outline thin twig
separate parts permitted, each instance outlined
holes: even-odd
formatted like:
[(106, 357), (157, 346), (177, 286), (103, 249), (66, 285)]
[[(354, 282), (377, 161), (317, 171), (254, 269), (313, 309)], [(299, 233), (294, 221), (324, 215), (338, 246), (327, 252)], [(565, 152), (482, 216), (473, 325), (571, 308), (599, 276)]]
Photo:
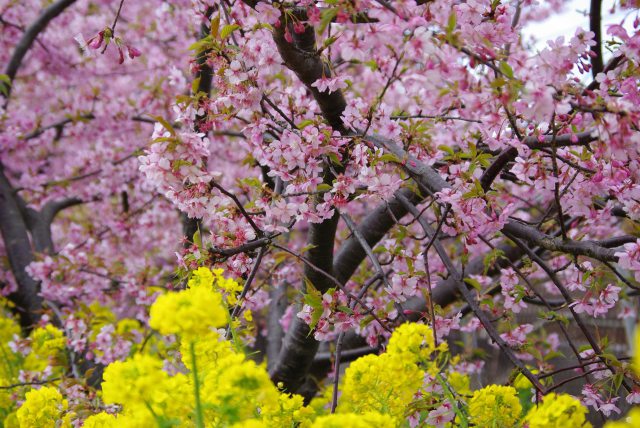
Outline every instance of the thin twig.
[(287, 248), (273, 242), (273, 246), (282, 250), (300, 260), (313, 270), (324, 276), (337, 286), (336, 287), (345, 293), (349, 297), (355, 300), (361, 307), (365, 309), (364, 313), (372, 316), (385, 331), (391, 333), (392, 331), (374, 312), (373, 308), (369, 308), (363, 301), (352, 293), (332, 275), (317, 266), (304, 257)]
[(124, 0), (121, 0), (113, 23), (111, 27), (112, 37), (115, 36), (115, 29), (120, 16), (121, 11), (123, 6)]
[(340, 369), (341, 354), (342, 348), (342, 344), (344, 336), (344, 332), (340, 332), (337, 339), (336, 344), (336, 355), (334, 365), (334, 373), (333, 390), (331, 408), (330, 414), (335, 413), (338, 401), (338, 389)]

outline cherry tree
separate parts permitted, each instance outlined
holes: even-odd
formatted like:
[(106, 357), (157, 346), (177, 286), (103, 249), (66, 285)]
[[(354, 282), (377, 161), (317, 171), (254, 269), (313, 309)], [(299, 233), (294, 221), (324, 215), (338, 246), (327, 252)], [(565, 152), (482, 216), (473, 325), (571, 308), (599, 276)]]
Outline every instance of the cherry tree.
[[(123, 358), (146, 339), (149, 307), (161, 288), (183, 288), (189, 272), (202, 266), (222, 269), (242, 284), (225, 290), (244, 339), (268, 365), (271, 381), (310, 400), (330, 373), (337, 378), (339, 364), (382, 350), (394, 328), (409, 320), (431, 325), (436, 345), (456, 335), (479, 337), (498, 349), (514, 371), (527, 378), (540, 396), (577, 382), (582, 389), (582, 401), (608, 417), (622, 401), (640, 402), (640, 380), (588, 320), (605, 316), (635, 319), (640, 276), (640, 172), (639, 93), (640, 23), (635, 1), (619, 2), (625, 22), (601, 28), (602, 2), (590, 2), (590, 28), (578, 28), (536, 50), (521, 34), (527, 24), (545, 19), (561, 7), (563, 1), (509, 0), (332, 1), (328, 2), (59, 0), (51, 2), (5, 0), (0, 5), (2, 82), (0, 190), (0, 230), (2, 234), (2, 292), (25, 332), (52, 321), (64, 331), (70, 356), (69, 377)], [(561, 372), (547, 356), (557, 356), (560, 342), (566, 343), (575, 376), (555, 381)], [(482, 361), (469, 349), (462, 349), (455, 369), (467, 373), (482, 371)], [(521, 322), (521, 312), (538, 308), (536, 324)], [(124, 320), (136, 320), (125, 332), (116, 327)], [(39, 378), (25, 373), (23, 382)]]

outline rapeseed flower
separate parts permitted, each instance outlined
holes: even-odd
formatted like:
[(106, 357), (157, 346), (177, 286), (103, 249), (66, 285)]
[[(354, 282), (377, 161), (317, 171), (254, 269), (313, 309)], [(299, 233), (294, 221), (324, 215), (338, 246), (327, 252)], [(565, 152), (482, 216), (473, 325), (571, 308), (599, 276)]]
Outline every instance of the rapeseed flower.
[(213, 328), (221, 327), (227, 323), (229, 315), (227, 310), (222, 303), (222, 298), (220, 294), (205, 286), (195, 286), (184, 290), (160, 295), (150, 309), (150, 318), (149, 325), (162, 334), (178, 334), (185, 338), (194, 338), (208, 333)]
[(400, 354), (414, 362), (423, 362), (428, 360), (431, 355), (436, 349), (434, 339), (433, 331), (428, 325), (413, 323), (405, 323), (396, 328), (389, 341), (387, 348), (387, 352), (391, 354)]
[(36, 390), (34, 389), (26, 393), (26, 399), (22, 406), (17, 410), (17, 417), (20, 427), (40, 427), (51, 426), (53, 421), (63, 421), (62, 415), (68, 409), (68, 403), (57, 389), (53, 387), (44, 387)]
[(423, 373), (417, 365), (402, 355), (386, 353), (381, 355), (367, 355), (356, 360), (346, 369), (339, 408), (341, 412), (349, 412), (362, 413), (374, 411), (388, 414), (394, 417), (401, 417), (410, 403), (423, 382)]
[(550, 393), (544, 397), (542, 402), (536, 406), (532, 407), (524, 419), (528, 424), (529, 428), (574, 428), (591, 427), (591, 424), (586, 421), (586, 415), (588, 411), (579, 400), (567, 394), (560, 394)]
[(522, 407), (518, 398), (515, 388), (508, 386), (490, 385), (482, 389), (475, 391), (469, 402), (469, 410), (471, 422), (478, 426), (490, 428), (507, 428), (517, 426), (522, 411)]

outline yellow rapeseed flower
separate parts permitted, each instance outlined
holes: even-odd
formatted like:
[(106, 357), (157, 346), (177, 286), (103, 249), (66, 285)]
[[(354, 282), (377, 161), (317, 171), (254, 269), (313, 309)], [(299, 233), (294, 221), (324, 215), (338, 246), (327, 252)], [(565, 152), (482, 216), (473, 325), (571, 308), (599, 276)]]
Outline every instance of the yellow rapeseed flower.
[(292, 395), (281, 393), (278, 398), (277, 404), (273, 406), (269, 404), (264, 406), (261, 410), (261, 415), (268, 427), (303, 427), (309, 425), (309, 419), (313, 416), (314, 412), (311, 408), (305, 407), (303, 397), (299, 395)]
[(522, 411), (522, 407), (520, 403), (515, 388), (508, 386), (490, 385), (482, 389), (475, 391), (469, 403), (469, 410), (471, 422), (480, 427), (495, 428), (507, 428), (517, 426)]
[(532, 407), (526, 416), (525, 421), (529, 423), (529, 428), (576, 428), (591, 427), (591, 424), (586, 421), (586, 415), (588, 411), (579, 400), (567, 394), (560, 394), (550, 393), (544, 397), (542, 403)]
[(399, 354), (386, 353), (381, 355), (367, 355), (356, 360), (346, 369), (339, 407), (341, 412), (350, 412), (361, 413), (370, 411), (388, 414), (394, 417), (402, 416), (423, 382), (423, 373), (416, 364)]
[(635, 407), (626, 416), (622, 418), (618, 421), (607, 422), (603, 428), (635, 428), (640, 427), (640, 407)]
[[(251, 418), (260, 413), (261, 408), (277, 408), (279, 392), (273, 384), (265, 368), (250, 360), (239, 362), (235, 360), (233, 364), (229, 364), (225, 367), (208, 374), (202, 383), (201, 400), (205, 409), (205, 416), (207, 420), (219, 419), (227, 424), (232, 424)], [(228, 362), (228, 359), (222, 362)]]
[(429, 326), (423, 324), (413, 323), (404, 323), (394, 330), (387, 347), (387, 352), (391, 354), (403, 354), (406, 358), (410, 358), (414, 361), (426, 361), (435, 350), (433, 331)]
[(114, 415), (103, 412), (91, 416), (87, 418), (84, 422), (82, 426), (84, 428), (114, 428), (118, 427), (116, 419)]
[(345, 427), (354, 428), (394, 428), (398, 426), (397, 421), (389, 415), (382, 414), (375, 412), (367, 412), (363, 414), (347, 413), (337, 413), (319, 417), (314, 421), (313, 426), (315, 428), (341, 428)]
[(221, 327), (227, 323), (228, 315), (227, 310), (222, 303), (222, 296), (208, 287), (196, 286), (177, 292), (172, 292), (159, 296), (150, 309), (150, 326), (163, 334), (177, 334), (192, 338), (208, 333), (213, 328)]
[(636, 375), (640, 376), (640, 326), (638, 326), (635, 331), (634, 350), (634, 354), (632, 360), (632, 367)]
[(57, 366), (58, 371), (61, 371), (61, 367), (65, 359), (65, 352), (66, 340), (63, 331), (59, 329), (51, 324), (34, 329), (29, 336), (31, 340), (31, 351), (27, 356), (24, 365), (25, 369), (33, 371), (43, 371), (48, 365)]
[(56, 388), (52, 387), (44, 387), (37, 390), (32, 390), (26, 393), (26, 399), (17, 412), (17, 418), (21, 428), (42, 427), (52, 426), (52, 422), (62, 420), (62, 414), (68, 409), (68, 403)]
[(214, 278), (214, 274), (216, 277), (222, 273), (222, 270), (217, 269), (212, 272), (209, 268), (205, 267), (201, 267), (193, 271), (188, 283), (188, 287), (191, 288), (203, 286), (203, 287), (210, 288), (213, 286)]

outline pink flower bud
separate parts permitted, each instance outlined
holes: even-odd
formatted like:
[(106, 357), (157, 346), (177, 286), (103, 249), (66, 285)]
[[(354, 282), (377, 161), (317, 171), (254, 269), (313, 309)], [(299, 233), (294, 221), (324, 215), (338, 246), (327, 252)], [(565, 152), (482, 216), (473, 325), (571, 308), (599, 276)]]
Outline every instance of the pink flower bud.
[(293, 27), (296, 34), (300, 34), (304, 33), (305, 30), (304, 25), (303, 23), (298, 21), (299, 22), (294, 23)]
[(288, 26), (285, 30), (285, 35), (284, 33), (285, 40), (289, 43), (293, 43), (293, 38), (290, 32)]
[(100, 31), (97, 36), (95, 36), (89, 40), (88, 44), (87, 44), (90, 48), (95, 50), (100, 48), (104, 40), (104, 31)]
[(123, 64), (124, 60), (124, 53), (122, 47), (118, 45), (118, 51), (119, 57), (118, 62), (119, 64)]
[(131, 59), (141, 56), (141, 52), (137, 49), (136, 48), (131, 46), (127, 46), (128, 54)]

